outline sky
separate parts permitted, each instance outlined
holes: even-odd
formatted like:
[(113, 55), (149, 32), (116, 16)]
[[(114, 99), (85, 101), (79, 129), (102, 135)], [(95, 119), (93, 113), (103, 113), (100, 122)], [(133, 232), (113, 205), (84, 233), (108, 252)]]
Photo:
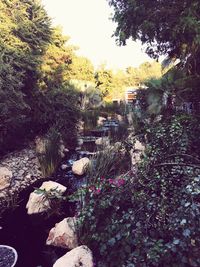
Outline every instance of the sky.
[(106, 64), (107, 68), (120, 69), (124, 69), (129, 66), (138, 67), (141, 63), (152, 60), (144, 53), (144, 49), (139, 42), (128, 41), (127, 45), (122, 47), (117, 46), (114, 37), (112, 37), (116, 26), (111, 20), (112, 9), (108, 4), (106, 0), (42, 0), (42, 2), (49, 15), (53, 20), (53, 24), (62, 26), (64, 34), (70, 36), (70, 43), (79, 47), (77, 54), (89, 58), (96, 68), (102, 64)]

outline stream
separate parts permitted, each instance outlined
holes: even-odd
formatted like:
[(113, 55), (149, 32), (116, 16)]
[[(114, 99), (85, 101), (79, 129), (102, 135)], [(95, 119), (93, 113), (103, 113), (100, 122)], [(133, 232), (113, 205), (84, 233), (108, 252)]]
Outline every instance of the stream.
[[(54, 214), (48, 217), (46, 214), (27, 215), (26, 205), (30, 194), (36, 188), (40, 187), (44, 181), (52, 180), (68, 187), (66, 194), (70, 194), (83, 184), (84, 178), (82, 177), (76, 177), (71, 170), (64, 171), (59, 167), (53, 178), (44, 179), (36, 182), (21, 192), (19, 196), (20, 201), (18, 207), (12, 210), (10, 209), (5, 212), (2, 219), (0, 219), (0, 225), (2, 228), (0, 231), (0, 243), (11, 246), (17, 250), (18, 256), (18, 260), (15, 266), (18, 267), (52, 267), (55, 261), (64, 254), (66, 253), (66, 249), (58, 248), (51, 246), (47, 246), (45, 243), (51, 228), (58, 222), (67, 217), (74, 216), (74, 211), (75, 207), (71, 203), (65, 202), (62, 206), (62, 214)], [(65, 159), (61, 164), (74, 160), (74, 153), (73, 157), (68, 160)]]
[[(74, 192), (85, 183), (84, 176), (77, 176), (72, 173), (71, 167), (74, 161), (86, 156), (90, 157), (93, 154), (89, 152), (96, 151), (94, 139), (86, 137), (81, 151), (71, 151), (67, 157), (63, 159), (56, 172), (53, 176), (47, 179), (43, 179), (36, 182), (24, 190), (20, 192), (18, 206), (12, 209), (7, 210), (0, 219), (0, 244), (7, 245), (15, 248), (18, 254), (18, 259), (15, 267), (52, 267), (56, 260), (65, 254), (68, 250), (46, 245), (46, 240), (48, 236), (50, 229), (55, 226), (56, 223), (67, 217), (73, 217), (75, 210), (75, 204), (67, 202), (67, 201), (62, 204), (62, 214), (54, 214), (48, 217), (46, 214), (27, 215), (26, 205), (30, 194), (34, 189), (40, 187), (43, 182), (51, 180), (59, 183), (67, 187), (66, 196)], [(93, 137), (105, 136), (105, 128), (103, 130), (93, 131)], [(64, 164), (68, 166), (66, 170), (62, 170), (62, 165)]]

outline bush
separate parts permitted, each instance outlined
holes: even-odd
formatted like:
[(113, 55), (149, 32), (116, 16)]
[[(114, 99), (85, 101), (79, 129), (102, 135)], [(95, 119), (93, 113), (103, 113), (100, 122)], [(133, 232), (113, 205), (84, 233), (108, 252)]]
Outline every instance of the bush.
[(60, 134), (64, 142), (68, 148), (74, 148), (76, 145), (76, 128), (77, 122), (79, 118), (79, 111), (77, 107), (78, 98), (76, 92), (73, 87), (66, 85), (65, 87), (52, 91), (47, 92), (44, 94), (39, 93), (35, 101), (35, 106), (34, 106), (32, 123), (34, 126), (34, 130), (38, 133), (42, 134), (47, 132), (52, 126), (55, 127)]
[(147, 131), (147, 144), (146, 155), (140, 164), (137, 176), (133, 177), (124, 176), (123, 181), (111, 180), (107, 179), (103, 180), (98, 177), (95, 184), (91, 184), (85, 189), (85, 204), (80, 213), (80, 222), (82, 226), (81, 239), (82, 243), (87, 244), (95, 253), (98, 267), (117, 266), (127, 267), (131, 266), (148, 267), (166, 267), (170, 266), (179, 267), (196, 267), (200, 265), (199, 253), (200, 245), (200, 164), (199, 151), (200, 143), (198, 118), (186, 115), (180, 115), (171, 117), (164, 121), (156, 122)]

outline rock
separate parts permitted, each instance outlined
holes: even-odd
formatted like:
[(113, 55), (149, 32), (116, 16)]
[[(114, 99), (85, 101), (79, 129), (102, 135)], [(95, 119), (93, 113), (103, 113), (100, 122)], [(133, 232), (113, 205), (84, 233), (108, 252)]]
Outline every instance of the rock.
[(25, 178), (27, 179), (31, 179), (31, 175), (32, 176), (29, 172), (29, 174), (27, 174)]
[(63, 220), (55, 225), (55, 227), (50, 230), (48, 238), (46, 242), (47, 245), (51, 245), (65, 248), (72, 249), (78, 246), (78, 243), (76, 231), (76, 218), (74, 217), (70, 217), (63, 219)]
[(106, 118), (104, 117), (99, 116), (98, 121), (97, 119), (97, 124), (98, 126), (102, 126), (106, 120)]
[(0, 190), (2, 190), (10, 186), (11, 180), (13, 176), (11, 171), (8, 168), (4, 167), (0, 167)]
[(62, 170), (66, 170), (69, 166), (66, 164), (62, 164), (61, 167)]
[(18, 172), (19, 176), (20, 176), (24, 175), (25, 171), (23, 169)]
[(78, 146), (82, 146), (84, 142), (82, 138), (78, 138), (77, 140), (77, 144)]
[(83, 158), (81, 158), (81, 159), (74, 162), (72, 166), (72, 170), (74, 174), (79, 175), (83, 175), (85, 172), (87, 167), (90, 162), (89, 158), (85, 157)]
[(117, 117), (117, 119), (120, 123), (123, 122), (123, 116), (118, 114)]
[[(44, 192), (37, 192), (37, 190), (36, 190), (30, 194), (29, 199), (26, 206), (27, 210), (27, 213), (31, 215), (31, 214), (35, 214), (44, 212), (50, 209), (50, 201), (46, 196)], [(64, 186), (58, 183), (51, 181), (47, 181), (49, 182), (43, 182), (42, 186), (38, 189), (44, 190), (48, 192), (52, 190), (55, 190), (61, 194), (61, 195), (65, 192), (67, 188)]]
[(41, 213), (49, 209), (50, 203), (48, 199), (42, 194), (37, 193), (33, 192), (32, 192), (29, 197), (28, 203), (27, 203), (26, 207), (28, 211), (27, 212), (29, 215), (34, 214)]
[(142, 144), (140, 141), (136, 140), (135, 145), (134, 146), (135, 150), (144, 151), (145, 150), (145, 146), (143, 145)]
[(95, 143), (96, 145), (100, 145), (109, 146), (110, 144), (110, 142), (109, 137), (101, 137), (97, 139), (96, 139)]
[(93, 260), (93, 258), (91, 250), (86, 246), (80, 246), (76, 248), (67, 253), (56, 261), (53, 267), (94, 267)]

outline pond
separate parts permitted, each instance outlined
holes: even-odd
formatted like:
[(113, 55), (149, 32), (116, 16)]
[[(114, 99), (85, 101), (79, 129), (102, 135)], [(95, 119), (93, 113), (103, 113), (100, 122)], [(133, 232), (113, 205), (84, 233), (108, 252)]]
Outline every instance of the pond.
[[(61, 213), (50, 216), (47, 214), (27, 215), (26, 205), (28, 201), (30, 193), (34, 191), (34, 188), (39, 188), (43, 182), (51, 180), (59, 183), (67, 187), (66, 196), (74, 192), (86, 182), (84, 176), (77, 176), (72, 173), (71, 167), (74, 161), (86, 156), (90, 157), (94, 154), (88, 152), (93, 152), (97, 149), (95, 145), (95, 138), (106, 135), (104, 130), (98, 130), (93, 132), (91, 138), (85, 137), (82, 148), (87, 151), (79, 151), (71, 152), (67, 158), (63, 159), (57, 171), (52, 177), (38, 181), (33, 184), (24, 190), (19, 195), (19, 202), (17, 207), (7, 210), (0, 219), (0, 244), (10, 246), (16, 249), (18, 256), (16, 267), (52, 267), (56, 260), (65, 254), (67, 251), (66, 249), (58, 248), (51, 246), (47, 246), (46, 242), (50, 229), (54, 227), (56, 223), (67, 217), (73, 217), (76, 209), (75, 205), (66, 201), (62, 204)], [(62, 165), (67, 165), (66, 171), (62, 169)]]
[[(20, 202), (17, 208), (7, 210), (0, 219), (0, 224), (1, 228), (0, 233), (0, 240), (1, 244), (11, 246), (15, 248), (18, 254), (18, 258), (16, 267), (52, 267), (55, 261), (60, 257), (64, 255), (67, 251), (66, 249), (58, 248), (52, 246), (48, 246), (45, 244), (50, 230), (56, 223), (67, 217), (74, 216), (75, 207), (72, 203), (64, 202), (61, 209), (62, 213), (60, 214), (54, 214), (49, 217), (45, 214), (29, 215), (27, 213), (26, 206), (30, 193), (36, 188), (40, 187), (43, 182), (49, 180), (53, 180), (58, 182), (68, 188), (66, 194), (70, 194), (73, 192), (84, 183), (84, 177), (78, 177), (74, 175), (70, 169), (64, 171), (59, 167), (53, 179), (45, 179), (36, 182), (20, 193), (19, 198)], [(69, 164), (80, 157), (78, 153), (71, 154), (70, 159), (64, 159), (61, 165), (65, 163)]]

